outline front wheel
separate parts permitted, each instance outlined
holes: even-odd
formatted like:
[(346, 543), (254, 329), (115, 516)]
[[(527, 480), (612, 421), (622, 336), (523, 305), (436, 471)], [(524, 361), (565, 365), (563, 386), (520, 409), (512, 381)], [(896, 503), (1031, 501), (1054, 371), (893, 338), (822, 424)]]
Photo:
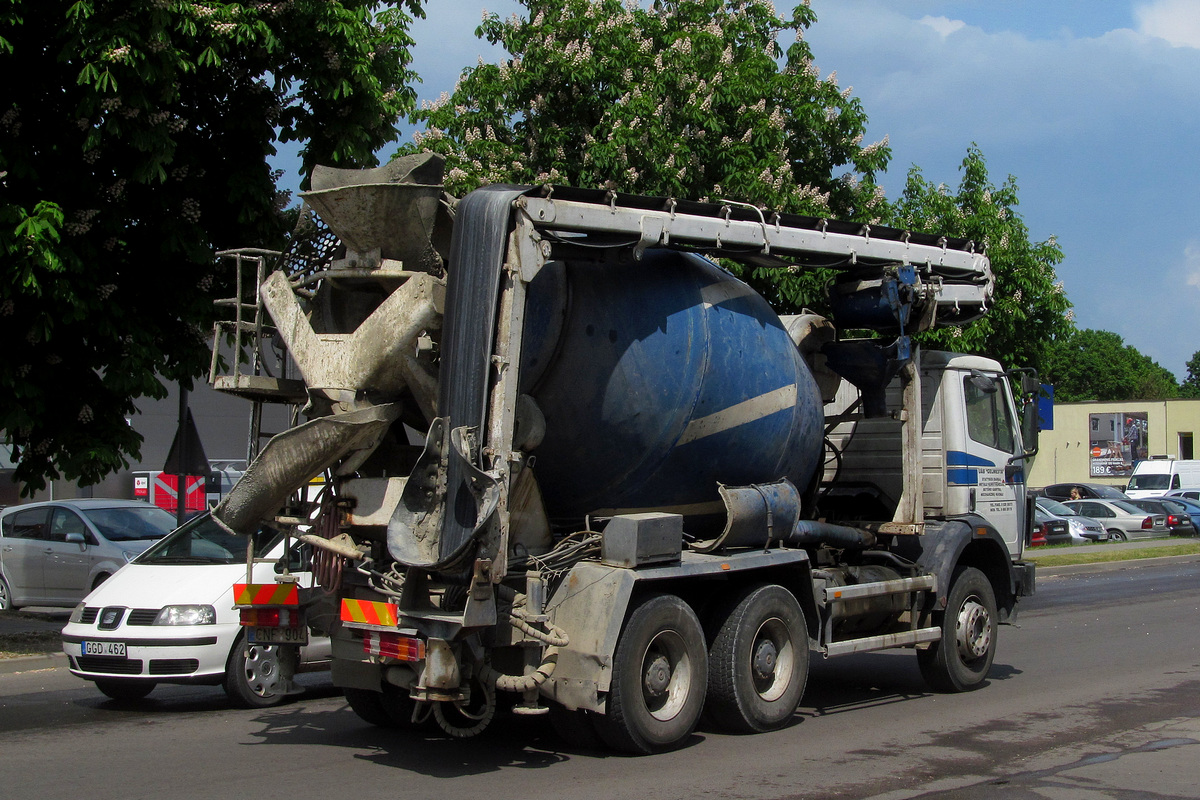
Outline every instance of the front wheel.
[(144, 698), (155, 688), (156, 683), (152, 681), (112, 679), (95, 680), (96, 687), (105, 695), (114, 700), (125, 702), (136, 701)]
[(1110, 541), (1119, 542), (1127, 541), (1127, 536), (1124, 531), (1113, 529), (1108, 530)]
[(681, 598), (671, 595), (654, 595), (643, 600), (631, 613), (622, 632), (615, 652), (605, 715), (594, 717), (598, 733), (611, 748), (635, 754), (648, 754), (677, 748), (696, 727), (705, 699), (708, 667), (704, 632), (694, 611)]
[(758, 585), (745, 590), (717, 615), (719, 626), (709, 651), (708, 694), (706, 713), (714, 723), (729, 730), (746, 733), (771, 731), (782, 727), (791, 720), (804, 692), (809, 662), (808, 635), (802, 610), (794, 595), (779, 585)]
[(940, 613), (941, 639), (926, 649), (917, 651), (921, 674), (932, 689), (943, 692), (963, 692), (978, 688), (986, 678), (996, 652), (998, 622), (995, 595), (992, 585), (981, 571), (972, 567), (958, 568), (953, 577), (946, 610)]
[(242, 708), (263, 708), (273, 706), (281, 702), (285, 695), (281, 685), (282, 659), (287, 657), (279, 645), (248, 644), (243, 635), (238, 635), (228, 660), (224, 688), (231, 701)]

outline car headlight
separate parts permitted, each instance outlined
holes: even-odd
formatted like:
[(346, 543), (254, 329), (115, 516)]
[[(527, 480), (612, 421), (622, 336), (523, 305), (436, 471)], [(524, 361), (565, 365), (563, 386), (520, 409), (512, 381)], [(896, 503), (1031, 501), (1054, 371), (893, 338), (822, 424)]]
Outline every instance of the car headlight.
[(69, 623), (80, 623), (85, 609), (85, 603), (80, 602), (73, 610), (69, 618)]
[(165, 607), (161, 610), (154, 621), (154, 625), (208, 625), (215, 624), (215, 608), (210, 605), (176, 605)]

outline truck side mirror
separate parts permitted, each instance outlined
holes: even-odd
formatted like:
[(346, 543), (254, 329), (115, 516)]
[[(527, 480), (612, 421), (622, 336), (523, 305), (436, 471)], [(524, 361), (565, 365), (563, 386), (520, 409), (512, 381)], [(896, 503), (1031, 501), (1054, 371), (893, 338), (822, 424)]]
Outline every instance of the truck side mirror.
[(1038, 416), (1038, 405), (1034, 400), (1024, 403), (1021, 414), (1021, 426), (1023, 449), (1026, 453), (1035, 453), (1038, 449), (1038, 441), (1040, 428)]

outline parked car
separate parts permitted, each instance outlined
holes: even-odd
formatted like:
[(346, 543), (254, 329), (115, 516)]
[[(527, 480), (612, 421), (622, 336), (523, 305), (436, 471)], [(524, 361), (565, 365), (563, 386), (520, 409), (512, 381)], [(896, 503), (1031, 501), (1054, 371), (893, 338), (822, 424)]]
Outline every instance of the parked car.
[(1046, 497), (1036, 497), (1035, 501), (1038, 508), (1052, 517), (1062, 519), (1069, 524), (1073, 543), (1092, 543), (1108, 541), (1109, 535), (1103, 526), (1097, 521), (1079, 514), (1074, 510), (1060, 502)]
[[(330, 646), (328, 638), (308, 637), (307, 628), (299, 629), (302, 646), (255, 642), (255, 629), (242, 626), (240, 612), (234, 606), (234, 583), (246, 583), (247, 538), (230, 533), (205, 514), (166, 536), (86, 597), (75, 609), (63, 631), (63, 646), (72, 674), (95, 683), (100, 692), (120, 701), (144, 698), (158, 683), (222, 685), (234, 704), (246, 707), (266, 707), (279, 702), (292, 688), (279, 680), (281, 659), (298, 659), (299, 670), (329, 668)], [(277, 532), (265, 527), (254, 539), (255, 557), (271, 560), (255, 563), (252, 583), (272, 583), (285, 564), (299, 580), (299, 588), (312, 588), (314, 578), (307, 562), (308, 548), (295, 543), (285, 557), (285, 539)]]
[(1030, 542), (1033, 547), (1043, 544), (1050, 545), (1073, 543), (1070, 527), (1066, 520), (1049, 514), (1039, 507), (1035, 507), (1035, 534)]
[(169, 533), (175, 526), (175, 519), (169, 512), (145, 502), (119, 499), (76, 499), (33, 503), (7, 507), (0, 515), (0, 610), (32, 605), (71, 607), (154, 542)]
[(1182, 488), (1168, 491), (1164, 493), (1164, 496), (1171, 497), (1180, 497), (1192, 500), (1200, 501), (1200, 489), (1190, 488)]
[[(1127, 496), (1119, 488), (1103, 484), (1089, 483), (1057, 483), (1035, 491), (1036, 496), (1043, 496), (1060, 501), (1060, 502), (1073, 499), (1101, 499), (1128, 500)], [(1072, 498), (1072, 489), (1078, 491), (1078, 497)]]
[(1175, 495), (1169, 496), (1164, 495), (1147, 499), (1160, 500), (1179, 508), (1183, 513), (1187, 513), (1191, 518), (1193, 529), (1193, 535), (1200, 536), (1200, 500), (1194, 500), (1190, 498)]
[(1066, 501), (1064, 504), (1081, 514), (1092, 518), (1104, 525), (1110, 536), (1110, 540), (1123, 541), (1128, 539), (1161, 537), (1169, 535), (1165, 514), (1150, 514), (1127, 500), (1113, 500), (1091, 499), (1085, 500)]
[(1171, 505), (1168, 501), (1162, 501), (1142, 498), (1129, 500), (1129, 502), (1144, 510), (1153, 514), (1162, 514), (1166, 516), (1166, 521), (1170, 534), (1187, 536), (1192, 534), (1194, 530), (1190, 515), (1176, 506)]

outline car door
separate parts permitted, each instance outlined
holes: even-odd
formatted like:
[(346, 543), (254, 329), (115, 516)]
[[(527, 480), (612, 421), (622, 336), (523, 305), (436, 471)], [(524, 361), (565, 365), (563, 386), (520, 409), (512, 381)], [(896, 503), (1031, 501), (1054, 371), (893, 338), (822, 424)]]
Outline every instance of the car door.
[[(97, 548), (97, 540), (80, 516), (70, 509), (63, 507), (55, 507), (50, 518), (49, 533), (47, 540), (48, 553), (44, 568), (44, 587), (47, 601), (63, 603), (81, 599), (88, 592), (92, 557)], [(83, 541), (67, 541), (68, 534), (78, 534)]]
[(4, 538), (2, 542), (4, 571), (15, 601), (23, 605), (35, 605), (45, 599), (43, 566), (47, 556), (47, 523), (50, 509), (46, 506), (14, 511), (5, 521)]

